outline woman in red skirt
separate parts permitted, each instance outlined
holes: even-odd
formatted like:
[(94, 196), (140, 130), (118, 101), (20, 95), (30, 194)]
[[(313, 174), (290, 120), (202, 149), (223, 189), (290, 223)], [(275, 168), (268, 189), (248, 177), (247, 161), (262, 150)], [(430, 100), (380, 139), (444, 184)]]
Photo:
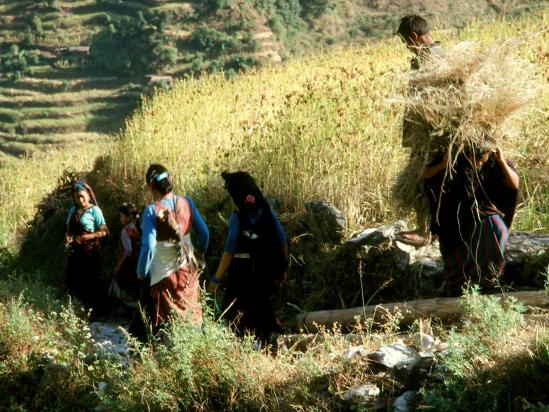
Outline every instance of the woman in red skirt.
[[(156, 331), (173, 314), (177, 314), (195, 324), (202, 324), (202, 312), (200, 301), (199, 275), (204, 266), (203, 257), (207, 249), (209, 238), (208, 228), (192, 200), (186, 196), (176, 195), (173, 191), (173, 181), (166, 168), (158, 164), (152, 164), (146, 174), (146, 182), (155, 202), (147, 206), (143, 213), (141, 247), (137, 271), (137, 275), (141, 280), (150, 284), (150, 295), (155, 305), (155, 310), (151, 320)], [(191, 240), (191, 231), (194, 236)]]

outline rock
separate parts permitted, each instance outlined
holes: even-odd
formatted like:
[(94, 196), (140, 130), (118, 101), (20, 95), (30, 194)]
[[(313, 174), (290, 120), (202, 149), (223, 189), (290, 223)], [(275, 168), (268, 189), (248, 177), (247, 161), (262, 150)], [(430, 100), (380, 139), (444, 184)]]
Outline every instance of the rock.
[(446, 379), (451, 378), (451, 374), (445, 365), (441, 364), (437, 365), (436, 364), (428, 374), (427, 377), (437, 382), (444, 382)]
[(367, 400), (380, 394), (380, 389), (376, 385), (370, 384), (366, 384), (355, 388), (350, 389), (345, 392), (343, 396), (346, 401), (359, 400)]
[(105, 322), (92, 322), (90, 325), (90, 331), (95, 342), (96, 357), (117, 360), (125, 364), (129, 363), (129, 349), (127, 345), (126, 335), (123, 329), (118, 325)]
[(305, 221), (310, 231), (318, 240), (327, 242), (338, 243), (342, 240), (346, 226), (346, 220), (342, 212), (329, 202), (324, 201), (306, 202), (305, 207), (307, 213), (305, 217)]
[(357, 246), (377, 246), (388, 240), (393, 240), (396, 234), (407, 230), (406, 223), (401, 220), (392, 224), (384, 225), (379, 227), (366, 229), (355, 237), (346, 242), (346, 243)]
[[(395, 235), (407, 229), (404, 221), (398, 221), (394, 223), (374, 228), (368, 228), (355, 237), (346, 242), (345, 245), (354, 246), (362, 246), (368, 254), (372, 248), (382, 245), (390, 250), (394, 258), (395, 264), (398, 269), (421, 274), (428, 277), (443, 274), (444, 270), (444, 264), (439, 249), (438, 240), (425, 246), (417, 248), (395, 239)], [(520, 271), (523, 266), (533, 258), (546, 254), (549, 262), (549, 234), (532, 232), (511, 232), (507, 246), (507, 253), (508, 261), (506, 270), (512, 274)]]
[(393, 412), (411, 412), (416, 392), (414, 391), (407, 391), (397, 398), (396, 398), (393, 404)]
[(523, 262), (526, 258), (543, 254), (543, 253), (548, 251), (549, 247), (549, 233), (525, 232), (512, 232), (509, 237), (507, 248), (507, 252), (509, 261), (515, 263), (515, 264)]
[(388, 368), (407, 369), (416, 362), (418, 355), (414, 349), (409, 347), (400, 340), (393, 344), (382, 346), (376, 351), (369, 354), (368, 357), (371, 361), (375, 362)]
[(442, 272), (444, 266), (442, 260), (439, 249), (438, 242), (419, 248), (409, 245), (399, 241), (394, 241), (394, 256), (397, 267), (403, 270), (409, 269), (414, 270), (426, 275), (433, 275)]
[(363, 347), (357, 346), (359, 347), (352, 347), (343, 352), (343, 357), (350, 359), (356, 357), (367, 357), (368, 355), (368, 351)]

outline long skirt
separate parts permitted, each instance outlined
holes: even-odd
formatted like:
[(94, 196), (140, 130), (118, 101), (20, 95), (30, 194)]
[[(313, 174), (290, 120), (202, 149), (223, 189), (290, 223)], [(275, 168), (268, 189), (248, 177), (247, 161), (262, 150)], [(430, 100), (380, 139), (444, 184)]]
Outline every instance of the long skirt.
[(70, 294), (78, 299), (88, 308), (94, 309), (94, 314), (103, 314), (106, 292), (102, 286), (100, 278), (102, 266), (102, 260), (99, 251), (91, 252), (87, 252), (79, 248), (74, 248), (68, 257), (67, 263), (66, 282)]
[(272, 298), (275, 291), (274, 283), (262, 279), (261, 273), (256, 272), (250, 259), (243, 259), (235, 258), (231, 264), (228, 275), (222, 306), (223, 316), (235, 333), (240, 336), (250, 333), (254, 335), (263, 343), (268, 343), (271, 335), (278, 326), (272, 303)]
[(115, 275), (115, 279), (118, 287), (131, 296), (132, 299), (137, 300), (139, 297), (139, 283), (136, 272), (137, 264), (136, 260), (131, 258), (127, 258), (122, 265), (119, 271)]
[(475, 227), (472, 234), (464, 238), (469, 240), (445, 259), (445, 271), (448, 277), (447, 286), (447, 293), (452, 296), (460, 294), (464, 283), (470, 281), (484, 286), (488, 286), (503, 273), (505, 262), (505, 249), (509, 234), (509, 230), (500, 215), (492, 215), (482, 219), (479, 225)]
[(178, 314), (182, 317), (198, 325), (202, 324), (202, 309), (200, 303), (200, 297), (199, 276), (197, 272), (191, 272), (187, 267), (183, 267), (157, 283), (151, 286), (150, 294), (155, 306), (155, 310), (152, 319), (153, 326), (157, 327), (168, 320), (169, 316), (174, 312)]

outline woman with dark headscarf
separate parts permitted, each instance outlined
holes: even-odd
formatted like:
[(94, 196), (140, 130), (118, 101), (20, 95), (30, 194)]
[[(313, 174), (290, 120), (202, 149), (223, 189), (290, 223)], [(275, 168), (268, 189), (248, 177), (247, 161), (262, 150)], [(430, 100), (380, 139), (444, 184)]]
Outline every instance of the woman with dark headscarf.
[[(173, 191), (173, 181), (166, 168), (158, 164), (151, 164), (146, 174), (146, 182), (155, 202), (145, 208), (142, 218), (142, 232), (141, 247), (137, 270), (140, 280), (150, 282), (150, 294), (155, 306), (152, 322), (156, 330), (167, 320), (173, 311), (194, 323), (200, 324), (202, 320), (202, 312), (199, 299), (200, 295), (199, 275), (204, 266), (202, 259), (208, 247), (209, 237), (208, 227), (190, 197), (177, 195)], [(195, 238), (191, 242), (191, 230)]]
[(278, 327), (271, 301), (277, 282), (283, 280), (288, 265), (286, 236), (281, 225), (252, 176), (241, 171), (233, 173), (223, 172), (222, 177), (225, 181), (225, 188), (229, 193), (237, 209), (232, 215), (230, 219), (228, 236), (225, 243), (225, 249), (215, 275), (211, 279), (209, 288), (210, 292), (215, 292), (222, 277), (228, 272), (222, 306), (223, 312), (237, 334), (253, 333), (263, 345), (268, 343), (272, 332)]
[(70, 210), (67, 219), (66, 242), (68, 250), (67, 275), (67, 284), (70, 293), (82, 301), (85, 306), (99, 310), (100, 302), (103, 302), (100, 276), (102, 264), (101, 253), (103, 242), (108, 233), (108, 229), (102, 212), (98, 205), (93, 191), (90, 186), (82, 180), (78, 180), (72, 190), (74, 205)]

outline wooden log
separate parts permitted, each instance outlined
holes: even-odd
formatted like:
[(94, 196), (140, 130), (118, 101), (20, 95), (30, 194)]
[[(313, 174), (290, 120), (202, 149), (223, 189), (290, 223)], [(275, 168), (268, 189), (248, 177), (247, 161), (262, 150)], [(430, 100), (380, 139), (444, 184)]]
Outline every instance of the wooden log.
[[(385, 323), (398, 312), (402, 315), (401, 324), (410, 324), (416, 319), (423, 317), (435, 317), (444, 320), (454, 319), (460, 316), (461, 310), (459, 303), (459, 298), (450, 297), (446, 298), (438, 298), (381, 304), (340, 310), (328, 310), (305, 313), (297, 316), (297, 326), (309, 332), (318, 332), (318, 326), (332, 328), (335, 323), (345, 326), (351, 326), (356, 324), (356, 320), (363, 321), (369, 318), (378, 323)], [(503, 299), (514, 297), (523, 305), (538, 307), (549, 307), (549, 295), (544, 291), (525, 291), (519, 292), (506, 293), (491, 295)]]
[[(305, 352), (309, 347), (322, 344), (326, 342), (326, 340), (331, 338), (331, 335), (320, 334), (316, 333), (311, 333), (309, 334), (292, 334), (280, 335), (277, 339), (277, 345), (295, 351)], [(388, 336), (384, 334), (359, 334), (351, 333), (349, 334), (343, 334), (338, 336), (339, 339), (352, 346), (363, 346), (365, 341), (382, 343)], [(408, 336), (406, 333), (392, 335), (395, 339), (400, 337), (404, 338)]]

